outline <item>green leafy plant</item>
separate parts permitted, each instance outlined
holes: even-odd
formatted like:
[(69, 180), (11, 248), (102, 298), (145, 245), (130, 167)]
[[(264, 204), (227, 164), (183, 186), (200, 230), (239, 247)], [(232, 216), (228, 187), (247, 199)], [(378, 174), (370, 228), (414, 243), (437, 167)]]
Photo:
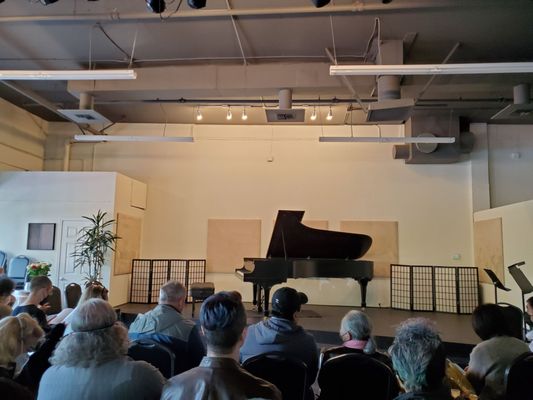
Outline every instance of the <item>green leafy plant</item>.
[(32, 263), (27, 266), (27, 276), (28, 280), (32, 280), (30, 279), (37, 276), (49, 276), (50, 271), (51, 267), (51, 264), (46, 262), (34, 262), (36, 263)]
[(116, 240), (121, 239), (110, 230), (116, 220), (106, 220), (107, 213), (98, 210), (97, 214), (90, 216), (83, 216), (83, 218), (89, 221), (90, 225), (82, 229), (76, 244), (76, 250), (72, 255), (75, 259), (74, 264), (74, 268), (80, 268), (87, 267), (86, 280), (87, 284), (100, 281), (102, 269), (105, 262), (105, 257), (108, 250), (115, 251)]

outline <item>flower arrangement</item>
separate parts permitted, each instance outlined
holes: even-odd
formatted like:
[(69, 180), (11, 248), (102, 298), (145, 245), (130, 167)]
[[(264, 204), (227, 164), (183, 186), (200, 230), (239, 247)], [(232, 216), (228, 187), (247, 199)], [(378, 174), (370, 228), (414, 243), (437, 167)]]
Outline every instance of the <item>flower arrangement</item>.
[(27, 277), (30, 279), (37, 276), (49, 276), (49, 274), (51, 267), (51, 263), (43, 262), (35, 262), (37, 263), (32, 263), (27, 266)]

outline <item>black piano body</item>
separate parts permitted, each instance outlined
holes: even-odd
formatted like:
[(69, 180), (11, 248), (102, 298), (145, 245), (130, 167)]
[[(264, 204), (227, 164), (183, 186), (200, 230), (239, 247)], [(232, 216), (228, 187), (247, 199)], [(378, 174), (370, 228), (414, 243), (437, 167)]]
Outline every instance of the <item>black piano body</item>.
[[(368, 282), (373, 278), (373, 262), (358, 259), (367, 252), (372, 243), (372, 239), (367, 235), (330, 231), (311, 228), (306, 226), (301, 223), (304, 211), (295, 211), (279, 210), (266, 258), (244, 258), (244, 267), (235, 271), (240, 280), (253, 283), (253, 304), (257, 305), (258, 309), (268, 315), (270, 290), (274, 285), (286, 282), (288, 278), (308, 278), (315, 277), (338, 278), (353, 278), (359, 282), (361, 289), (361, 306), (366, 307), (366, 290)], [(264, 292), (264, 301), (261, 305), (261, 292)]]

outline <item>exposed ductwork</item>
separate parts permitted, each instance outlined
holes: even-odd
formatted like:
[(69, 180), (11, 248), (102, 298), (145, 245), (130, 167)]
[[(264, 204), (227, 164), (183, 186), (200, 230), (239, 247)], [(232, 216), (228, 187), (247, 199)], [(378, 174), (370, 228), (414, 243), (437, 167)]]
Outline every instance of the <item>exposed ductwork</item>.
[(267, 120), (268, 122), (277, 123), (301, 123), (305, 122), (305, 109), (292, 109), (292, 89), (281, 89), (279, 92), (279, 109), (265, 109)]

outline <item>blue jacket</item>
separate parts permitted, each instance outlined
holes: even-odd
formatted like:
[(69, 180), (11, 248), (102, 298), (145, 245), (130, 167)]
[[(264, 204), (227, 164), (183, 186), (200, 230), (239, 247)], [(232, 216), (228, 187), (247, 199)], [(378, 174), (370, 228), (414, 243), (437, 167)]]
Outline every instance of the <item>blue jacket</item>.
[(170, 348), (176, 355), (175, 375), (181, 373), (199, 365), (206, 352), (197, 327), (193, 321), (184, 318), (181, 313), (171, 306), (164, 304), (157, 306), (150, 311), (144, 314), (139, 314), (129, 329), (129, 337), (133, 340), (147, 338), (154, 340)]
[(318, 369), (318, 349), (315, 341), (312, 335), (308, 333), (300, 326), (293, 321), (277, 317), (270, 317), (270, 318), (248, 327), (246, 338), (244, 343), (240, 350), (240, 357), (242, 362), (249, 358), (266, 352), (279, 351), (285, 353), (301, 360), (307, 365), (308, 369), (309, 386), (315, 381)]

